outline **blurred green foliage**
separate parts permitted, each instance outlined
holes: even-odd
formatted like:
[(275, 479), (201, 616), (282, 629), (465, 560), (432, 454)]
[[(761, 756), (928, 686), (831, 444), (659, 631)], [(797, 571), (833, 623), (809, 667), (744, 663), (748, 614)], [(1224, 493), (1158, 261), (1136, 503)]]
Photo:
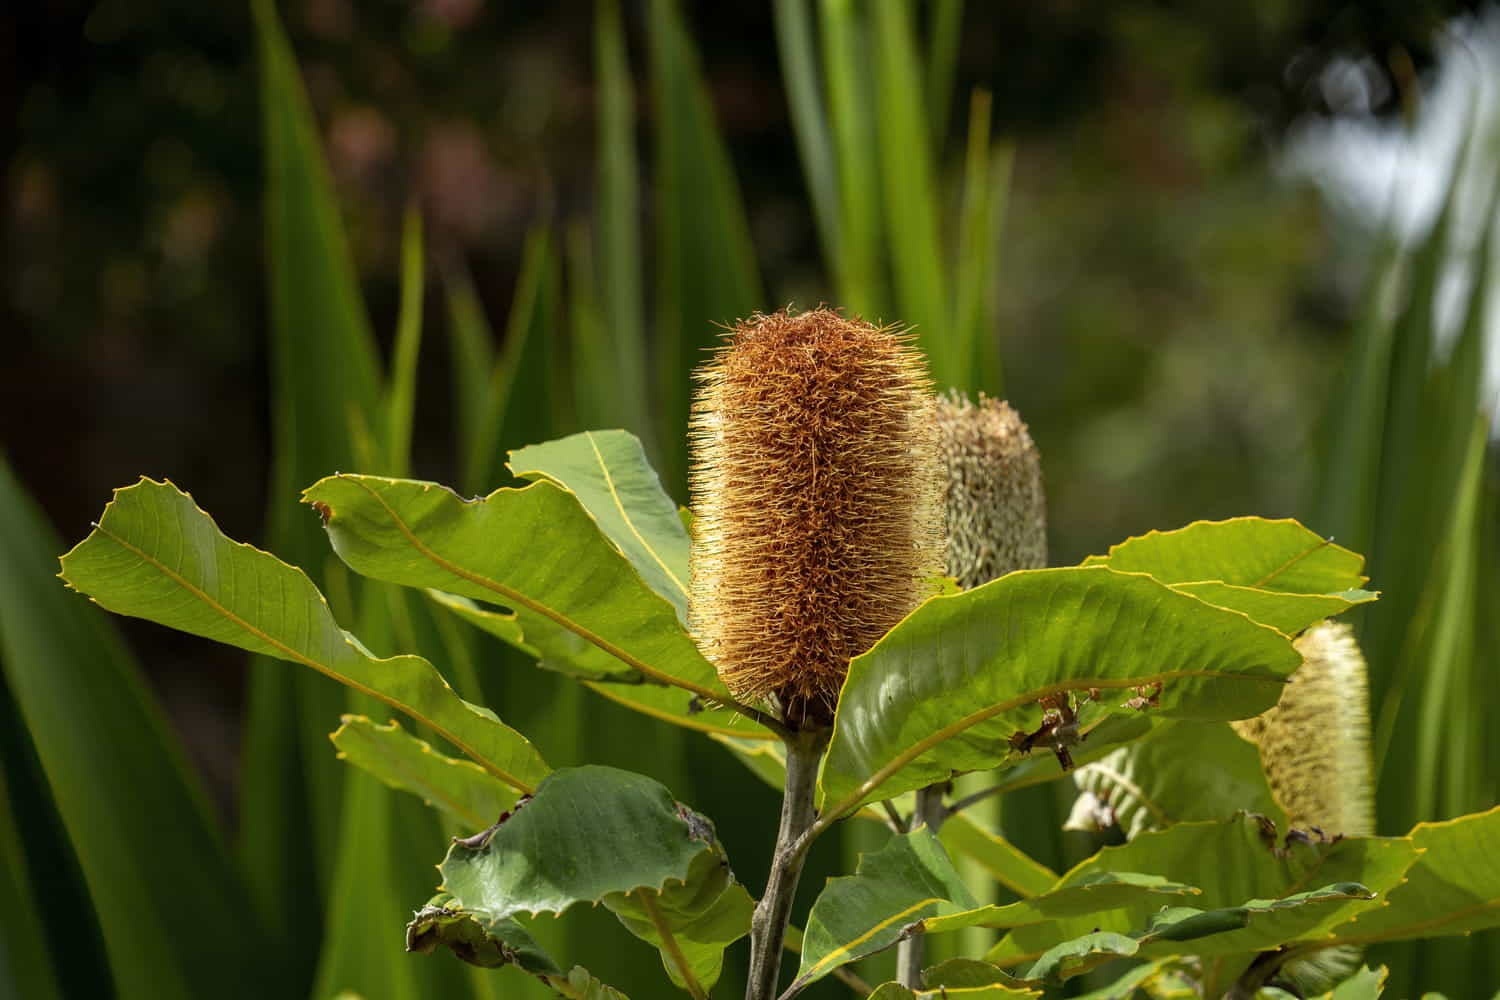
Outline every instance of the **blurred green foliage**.
[[(680, 498), (688, 370), (723, 324), (751, 310), (832, 301), (883, 320), (914, 323), (942, 383), (1007, 394), (1029, 421), (1047, 468), (1054, 563), (1072, 562), (1116, 538), (1197, 517), (1291, 514), (1365, 552), (1386, 596), (1361, 622), (1374, 677), (1382, 833), (1489, 805), (1500, 782), (1484, 651), (1496, 649), (1497, 477), (1476, 412), (1484, 325), (1473, 318), (1452, 353), (1436, 348), (1430, 324), (1449, 230), (1442, 224), (1415, 250), (1369, 253), (1366, 291), (1341, 297), (1349, 272), (1314, 200), (1270, 176), (1264, 148), (1295, 115), (1323, 108), (1315, 84), (1322, 63), (1345, 50), (1390, 55), (1387, 116), (1411, 101), (1432, 35), (1456, 4), (1384, 5), (1361, 17), (1340, 4), (1023, 6), (779, 0), (772, 8), (570, 1), (556, 9), (455, 0), (404, 5), (314, 0), (276, 7), (109, 1), (18, 11), (5, 211), (7, 364), (0, 379), (7, 456), (54, 523), (75, 535), (110, 486), (168, 472), (240, 535), (307, 567), (372, 644), (424, 652), (458, 688), (534, 734), (556, 766), (593, 759), (651, 773), (717, 821), (730, 855), (764, 869), (776, 803), (719, 745), (651, 724), (461, 630), (404, 594), (350, 580), (295, 502), (295, 491), (333, 469), (405, 472), (487, 490), (502, 483), (505, 450), (594, 425), (638, 430)], [(239, 659), (128, 626), (139, 666), (109, 624), (57, 589), (45, 517), (10, 477), (0, 488), (5, 811), (0, 811), (5, 973), (28, 994), (206, 995), (205, 969), (258, 956), (242, 986), (285, 995), (352, 987), (370, 996), (525, 995), (530, 986), (399, 953), (399, 929), (445, 834), (422, 808), (338, 764), (325, 737), (351, 702), (331, 684), (256, 662), (241, 693)], [(654, 989), (659, 964), (601, 912), (537, 934), (557, 954), (588, 938), (594, 972), (628, 992)], [(1492, 940), (1404, 948), (1391, 965), (1413, 990), (1500, 983)], [(1059, 869), (1091, 846), (1059, 829), (1071, 788), (1030, 788), (1001, 818), (1010, 839)], [(827, 844), (814, 853), (805, 886), (843, 865)], [(118, 749), (109, 771), (85, 767), (93, 740)], [(1485, 146), (1470, 160), (1490, 183), (1497, 157)], [(1480, 318), (1489, 284), (1479, 281), (1464, 308)]]

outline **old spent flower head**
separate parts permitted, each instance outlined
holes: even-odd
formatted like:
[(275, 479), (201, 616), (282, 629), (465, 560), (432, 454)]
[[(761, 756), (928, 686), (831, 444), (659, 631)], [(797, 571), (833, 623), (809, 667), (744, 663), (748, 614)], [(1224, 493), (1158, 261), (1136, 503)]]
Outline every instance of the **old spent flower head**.
[(945, 502), (947, 533), (946, 572), (967, 590), (1016, 570), (1043, 567), (1046, 563), (1046, 507), (1039, 454), (1024, 423), (1009, 403), (980, 395), (977, 404), (955, 391), (938, 398), (935, 413), (941, 452), (946, 471)]
[(827, 726), (851, 658), (868, 648), (927, 595), (928, 580), (942, 571), (941, 467), (937, 454), (930, 382), (921, 356), (903, 334), (827, 310), (752, 316), (735, 327), (711, 361), (700, 369), (691, 425), (691, 491), (695, 510), (690, 625), (721, 677), (736, 697), (770, 703), (795, 728)]
[(1349, 625), (1326, 620), (1306, 630), (1294, 643), (1304, 660), (1284, 690), (1277, 705), (1258, 717), (1231, 724), (1240, 735), (1256, 745), (1273, 797), (1286, 812), (1293, 828), (1317, 827), (1329, 835), (1372, 835), (1375, 829), (1367, 666)]

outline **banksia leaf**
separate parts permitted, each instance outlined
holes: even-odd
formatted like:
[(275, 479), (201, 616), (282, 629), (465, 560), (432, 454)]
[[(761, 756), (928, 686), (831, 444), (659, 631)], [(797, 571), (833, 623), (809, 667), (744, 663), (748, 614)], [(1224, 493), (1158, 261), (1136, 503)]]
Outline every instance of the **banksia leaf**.
[(936, 420), (946, 472), (945, 503), (947, 530), (946, 572), (967, 590), (1016, 570), (1038, 568), (1046, 565), (1046, 508), (1039, 455), (1025, 424), (1007, 402), (980, 396), (977, 405), (955, 391), (937, 400)]
[(700, 369), (691, 427), (691, 486), (695, 512), (690, 623), (705, 653), (736, 697), (769, 702), (793, 728), (827, 725), (851, 658), (866, 650), (926, 595), (927, 580), (941, 571), (941, 482), (928, 378), (920, 355), (905, 336), (823, 309), (797, 314), (756, 315), (738, 324), (711, 361)]
[(1317, 827), (1331, 835), (1363, 836), (1374, 834), (1373, 776), (1369, 742), (1369, 704), (1367, 666), (1349, 625), (1325, 621), (1309, 628), (1294, 644), (1305, 660), (1292, 676), (1277, 705), (1260, 716), (1232, 724), (1240, 735), (1257, 745), (1272, 796), (1285, 811), (1293, 828)]

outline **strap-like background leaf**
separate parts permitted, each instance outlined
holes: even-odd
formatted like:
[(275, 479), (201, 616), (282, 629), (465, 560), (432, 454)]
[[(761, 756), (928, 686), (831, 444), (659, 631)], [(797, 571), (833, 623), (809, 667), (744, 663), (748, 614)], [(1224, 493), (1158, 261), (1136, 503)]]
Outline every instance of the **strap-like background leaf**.
[[(10, 814), (5, 824), (34, 824), (49, 838), (65, 832), (67, 840), (23, 859), (17, 828), (4, 861), (17, 898), (26, 880), (41, 908), (10, 914), (5, 921), (27, 921), (33, 933), (65, 930), (46, 945), (63, 989), (107, 993), (110, 984), (93, 981), (94, 918), (98, 921), (115, 994), (125, 1000), (213, 995), (254, 997), (283, 990), (288, 969), (256, 961), (256, 951), (271, 942), (202, 789), (127, 652), (108, 624), (55, 580), (57, 541), (44, 519), (0, 462), (0, 667), (16, 720), (29, 732), (37, 768), (7, 740), (4, 767), (8, 785), (0, 810), (20, 805), (23, 779), (51, 801), (62, 829), (47, 831), (44, 801)], [(72, 854), (92, 903), (67, 899)], [(45, 995), (41, 976), (19, 993)], [(49, 910), (56, 903), (66, 904), (62, 927)], [(6, 967), (20, 972), (27, 956), (16, 954)], [(31, 961), (42, 962), (34, 940)], [(37, 898), (43, 887), (58, 898)]]

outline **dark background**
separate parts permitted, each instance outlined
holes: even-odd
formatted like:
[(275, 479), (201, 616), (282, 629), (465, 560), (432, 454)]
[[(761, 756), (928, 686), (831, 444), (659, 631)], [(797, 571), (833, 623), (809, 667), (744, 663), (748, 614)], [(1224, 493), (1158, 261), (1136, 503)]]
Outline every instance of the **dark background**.
[[(1070, 562), (1125, 536), (1202, 517), (1295, 514), (1311, 482), (1318, 417), (1343, 357), (1364, 259), (1341, 239), (1317, 194), (1274, 169), (1292, 126), (1343, 112), (1394, 120), (1419, 109), (1438, 29), (1469, 5), (1445, 3), (1101, 3), (1054, 1), (968, 5), (955, 101), (941, 168), (960, 168), (967, 93), (975, 86), (994, 92), (995, 134), (1015, 140), (1016, 157), (1001, 253), (1001, 349), (1008, 396), (1029, 422), (1047, 470), (1053, 562)], [(232, 538), (260, 539), (269, 506), (296, 500), (268, 495), (270, 415), (256, 62), (248, 12), (237, 3), (57, 1), (23, 5), (0, 16), (0, 135), (4, 158), (0, 446), (65, 539), (81, 538), (112, 490), (144, 473), (188, 488)], [(591, 2), (297, 0), (279, 5), (321, 125), (375, 328), (387, 348), (394, 328), (400, 212), (415, 197), (426, 218), (431, 256), (470, 267), (494, 328), (502, 330), (527, 228), (541, 221), (562, 225), (591, 214), (596, 170)], [(747, 206), (759, 264), (772, 302), (814, 304), (828, 289), (782, 88), (768, 5), (683, 4)], [(163, 629), (117, 619), (231, 819), (242, 700), (243, 656)], [(428, 297), (413, 475), (447, 481), (456, 478), (442, 305)], [(642, 12), (623, 4), (637, 86), (647, 255), (652, 214)], [(1368, 105), (1347, 106), (1323, 72), (1335, 60), (1366, 58)]]

